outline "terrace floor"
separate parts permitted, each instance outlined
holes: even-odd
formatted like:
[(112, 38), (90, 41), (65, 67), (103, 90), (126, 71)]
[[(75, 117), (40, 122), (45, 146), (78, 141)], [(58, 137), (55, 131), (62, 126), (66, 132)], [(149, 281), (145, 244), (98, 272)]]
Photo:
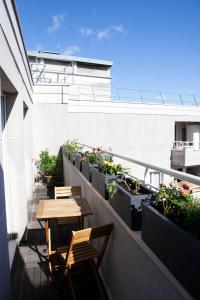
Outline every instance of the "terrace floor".
[[(48, 278), (48, 267), (47, 248), (45, 242), (45, 234), (43, 224), (38, 222), (35, 217), (37, 206), (39, 199), (48, 197), (44, 187), (40, 186), (37, 190), (34, 201), (29, 208), (29, 221), (27, 227), (27, 233), (17, 249), (15, 256), (11, 274), (12, 295), (11, 300), (32, 300), (49, 299), (47, 300), (56, 299), (56, 300), (63, 299), (74, 299), (69, 288), (68, 283), (65, 278), (61, 277), (57, 278), (55, 284), (51, 285)], [(94, 276), (90, 269), (79, 275), (75, 275), (72, 279), (72, 281), (75, 286), (75, 290), (77, 299), (85, 299), (89, 300), (96, 299), (108, 299), (104, 288), (103, 288), (105, 296), (103, 298), (100, 294), (98, 286)], [(100, 278), (101, 285), (103, 286), (101, 280)]]

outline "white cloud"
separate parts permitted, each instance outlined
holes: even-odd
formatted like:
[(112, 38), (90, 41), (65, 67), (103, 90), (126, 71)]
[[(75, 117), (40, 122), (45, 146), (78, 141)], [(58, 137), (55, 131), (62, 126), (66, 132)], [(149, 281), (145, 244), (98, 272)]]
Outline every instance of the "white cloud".
[(114, 25), (112, 26), (113, 30), (120, 33), (124, 33), (125, 31), (122, 25), (121, 24), (119, 25)]
[(62, 23), (63, 23), (64, 19), (67, 14), (66, 11), (65, 13), (54, 15), (52, 17), (52, 25), (47, 28), (47, 31), (50, 33), (54, 32), (59, 30)]
[(63, 54), (68, 55), (74, 55), (76, 53), (81, 51), (79, 47), (77, 46), (69, 46), (65, 48), (62, 52)]
[(97, 29), (82, 27), (80, 29), (80, 33), (84, 36), (94, 36), (99, 40), (106, 39), (110, 38), (112, 34), (116, 33), (123, 34), (121, 33), (125, 34), (127, 33), (124, 28), (122, 24), (117, 24), (119, 25), (111, 25), (103, 29)]
[(83, 35), (88, 36), (92, 35), (94, 33), (92, 28), (88, 28), (82, 27), (80, 29), (80, 33)]
[(109, 31), (105, 29), (106, 30), (103, 30), (99, 31), (99, 29), (96, 33), (98, 41), (99, 40), (107, 38), (111, 37), (110, 36), (110, 32)]

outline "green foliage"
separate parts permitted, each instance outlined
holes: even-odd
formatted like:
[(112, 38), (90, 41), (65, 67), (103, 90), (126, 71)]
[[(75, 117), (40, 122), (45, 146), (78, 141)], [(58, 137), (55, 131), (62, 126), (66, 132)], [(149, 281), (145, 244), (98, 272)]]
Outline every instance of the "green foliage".
[(118, 175), (116, 176), (121, 176), (125, 173), (127, 172), (127, 168), (126, 170), (121, 164), (115, 164), (109, 161), (105, 161), (99, 165), (98, 170), (104, 174), (106, 175), (113, 176)]
[(36, 161), (36, 165), (38, 170), (41, 175), (46, 175), (46, 176), (50, 175), (54, 175), (55, 172), (57, 168), (58, 164), (58, 157), (54, 155), (50, 155), (48, 151), (48, 149), (45, 150), (40, 152), (42, 153), (39, 154), (39, 160)]
[(84, 158), (86, 162), (88, 162), (90, 164), (98, 164), (100, 161), (100, 156), (101, 154), (94, 151), (92, 152), (88, 152), (86, 153)]
[(66, 150), (72, 153), (76, 153), (82, 150), (83, 147), (79, 145), (77, 141), (75, 140), (68, 140), (63, 146), (65, 150)]
[(113, 198), (113, 196), (117, 193), (118, 189), (117, 186), (116, 181), (112, 181), (107, 184), (106, 189), (111, 198)]
[(195, 199), (191, 194), (185, 193), (181, 190), (180, 191), (173, 187), (168, 187), (162, 184), (158, 192), (156, 192), (153, 198), (153, 206), (157, 208), (162, 213), (167, 217), (171, 219), (176, 223), (192, 234), (196, 238), (200, 239), (200, 202)]
[(93, 151), (92, 152), (86, 151), (84, 154), (83, 159), (87, 162), (91, 164), (99, 164), (103, 163), (103, 161), (107, 160), (112, 161), (112, 159), (111, 155), (109, 155), (105, 153), (102, 152), (101, 149), (97, 148), (98, 149), (93, 149)]

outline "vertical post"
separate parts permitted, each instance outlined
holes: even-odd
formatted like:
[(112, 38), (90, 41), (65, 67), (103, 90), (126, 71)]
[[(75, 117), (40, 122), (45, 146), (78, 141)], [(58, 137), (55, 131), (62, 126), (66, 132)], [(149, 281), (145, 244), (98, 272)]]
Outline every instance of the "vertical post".
[(93, 98), (93, 101), (95, 101), (95, 96), (93, 86), (91, 86)]
[(193, 98), (196, 106), (198, 106), (198, 103), (195, 96), (193, 94)]
[(148, 168), (146, 166), (144, 176), (144, 183), (146, 183), (146, 177), (148, 173)]
[(140, 89), (139, 92), (142, 102), (144, 102), (141, 91)]
[(179, 97), (181, 101), (181, 104), (184, 105), (183, 100), (181, 94), (179, 94)]
[(162, 93), (160, 91), (160, 95), (162, 103), (164, 104), (164, 100), (162, 96)]
[(61, 103), (63, 104), (64, 103), (63, 98), (63, 85), (61, 85)]
[(117, 88), (116, 87), (117, 91), (118, 98), (119, 102), (121, 99), (120, 98), (119, 89)]

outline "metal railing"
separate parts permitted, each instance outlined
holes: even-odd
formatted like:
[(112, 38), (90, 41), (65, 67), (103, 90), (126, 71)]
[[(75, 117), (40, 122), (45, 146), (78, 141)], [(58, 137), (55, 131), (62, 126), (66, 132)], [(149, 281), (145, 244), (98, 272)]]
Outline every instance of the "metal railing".
[[(108, 87), (98, 85), (74, 84), (69, 87), (69, 97), (75, 97), (81, 100), (104, 101), (110, 101), (138, 103), (162, 104), (175, 105), (183, 105), (200, 106), (200, 96), (194, 95), (173, 93), (156, 91), (147, 90), (135, 89)], [(74, 93), (70, 93), (70, 87), (72, 92)]]
[(173, 144), (173, 150), (178, 150), (182, 151), (185, 148), (191, 148), (200, 149), (200, 142), (188, 141), (174, 141)]
[[(151, 164), (144, 162), (128, 157), (115, 153), (102, 149), (101, 150), (101, 151), (112, 156), (132, 163), (143, 167), (145, 168), (144, 174), (144, 178), (142, 179), (146, 184), (146, 176), (148, 172), (148, 170), (154, 170), (159, 172), (159, 173), (168, 175), (173, 177), (177, 179), (184, 180), (200, 186), (200, 177), (186, 173), (170, 169), (165, 168)], [(95, 149), (96, 147), (81, 143), (77, 143), (80, 145), (84, 147), (86, 147), (90, 149)]]
[[(77, 84), (71, 84), (74, 80), (73, 77), (77, 74), (65, 74), (64, 72), (58, 76), (63, 76), (62, 78), (60, 77), (60, 83), (58, 84), (48, 77), (43, 77), (41, 72), (40, 78), (40, 82), (34, 79), (35, 83), (41, 85), (51, 85), (59, 87), (60, 85), (60, 92), (58, 92), (64, 96), (67, 96), (69, 100), (96, 101), (105, 101), (133, 103), (146, 104), (168, 105), (193, 106), (200, 106), (200, 96), (196, 95), (183, 94), (163, 92), (146, 90), (135, 89), (121, 88), (110, 87), (108, 82), (106, 86), (99, 85)], [(64, 88), (65, 90), (64, 94), (63, 92)]]

